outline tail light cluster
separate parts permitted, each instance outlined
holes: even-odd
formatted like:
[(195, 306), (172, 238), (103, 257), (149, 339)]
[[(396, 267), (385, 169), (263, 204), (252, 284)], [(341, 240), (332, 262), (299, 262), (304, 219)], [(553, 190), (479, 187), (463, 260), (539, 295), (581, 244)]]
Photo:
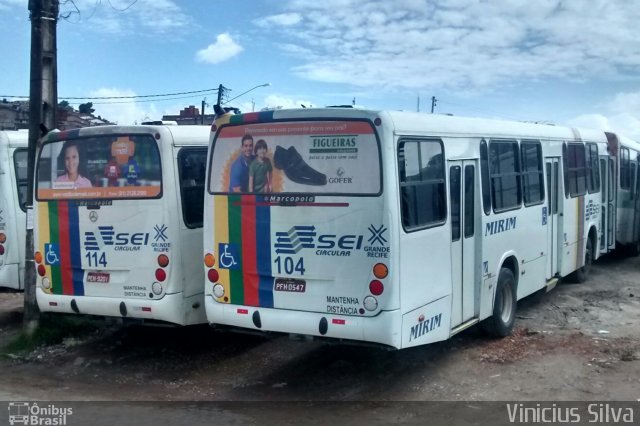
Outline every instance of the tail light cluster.
[(0, 233), (0, 255), (4, 255), (5, 251), (5, 249), (4, 245), (6, 241), (6, 236), (4, 233)]
[[(379, 296), (383, 294), (384, 290), (384, 284), (382, 280), (388, 277), (388, 268), (385, 264), (381, 263), (377, 263), (373, 268), (373, 274), (375, 279), (371, 280), (369, 284), (369, 291), (371, 295), (365, 297), (363, 301), (364, 308), (368, 311), (375, 311), (378, 306), (378, 302), (375, 296)], [(364, 310), (361, 310), (361, 313), (364, 313)]]
[(165, 254), (160, 254), (157, 258), (157, 262), (159, 267), (155, 270), (155, 279), (158, 280), (152, 284), (152, 290), (155, 295), (159, 295), (163, 292), (163, 287), (162, 283), (167, 279), (167, 273), (165, 269), (170, 263), (169, 257)]
[(40, 251), (34, 253), (34, 259), (36, 263), (36, 269), (38, 274), (42, 279), (42, 288), (48, 291), (51, 287), (51, 283), (48, 277), (46, 277), (46, 268), (43, 262), (43, 257)]
[(223, 285), (218, 282), (219, 278), (219, 272), (214, 268), (215, 264), (215, 258), (213, 254), (207, 253), (204, 258), (204, 263), (207, 269), (207, 278), (213, 285), (213, 293), (215, 297), (219, 299), (224, 297), (224, 300), (227, 301), (228, 299), (225, 295), (225, 290)]

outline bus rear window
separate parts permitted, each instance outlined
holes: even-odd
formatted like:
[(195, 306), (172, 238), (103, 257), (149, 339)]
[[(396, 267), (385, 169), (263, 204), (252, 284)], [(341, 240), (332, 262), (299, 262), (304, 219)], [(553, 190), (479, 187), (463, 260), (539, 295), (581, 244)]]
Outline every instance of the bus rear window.
[(381, 191), (381, 173), (379, 144), (372, 125), (365, 121), (305, 121), (299, 122), (249, 124), (223, 127), (216, 136), (213, 146), (208, 188), (211, 193), (251, 193), (255, 194), (270, 193), (297, 193), (323, 195), (378, 195)]
[(37, 166), (37, 198), (41, 200), (62, 199), (123, 199), (156, 198), (160, 196), (162, 190), (160, 156), (156, 142), (150, 134), (142, 135), (105, 135), (57, 141), (45, 144), (42, 149)]

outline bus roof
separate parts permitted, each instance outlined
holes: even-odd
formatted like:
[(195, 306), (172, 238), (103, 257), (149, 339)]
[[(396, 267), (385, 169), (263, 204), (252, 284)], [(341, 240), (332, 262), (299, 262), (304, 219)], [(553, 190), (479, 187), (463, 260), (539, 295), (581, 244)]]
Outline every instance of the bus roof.
[(6, 144), (10, 147), (26, 147), (28, 144), (28, 130), (24, 129), (22, 130), (10, 130), (0, 131), (0, 144)]
[(114, 125), (101, 126), (82, 128), (59, 132), (53, 132), (47, 135), (47, 141), (61, 140), (73, 135), (72, 137), (79, 137), (104, 135), (152, 133), (151, 134), (159, 133), (162, 135), (171, 135), (174, 146), (199, 145), (207, 146), (209, 141), (210, 131), (210, 126), (206, 125), (194, 126), (152, 125), (132, 125), (128, 126)]
[[(607, 143), (604, 130), (577, 128), (556, 125), (482, 118), (466, 117), (413, 112), (369, 110), (352, 108), (302, 108), (300, 109), (284, 109), (271, 111), (273, 120), (292, 119), (298, 120), (307, 118), (348, 119), (366, 118), (373, 121), (377, 117), (388, 120), (392, 123), (394, 132), (401, 134), (428, 134), (433, 136), (446, 134), (471, 135), (484, 135), (498, 137), (524, 138), (528, 137), (547, 138), (574, 140), (579, 138), (589, 141)], [(620, 141), (624, 145), (640, 151), (640, 143), (621, 135)]]

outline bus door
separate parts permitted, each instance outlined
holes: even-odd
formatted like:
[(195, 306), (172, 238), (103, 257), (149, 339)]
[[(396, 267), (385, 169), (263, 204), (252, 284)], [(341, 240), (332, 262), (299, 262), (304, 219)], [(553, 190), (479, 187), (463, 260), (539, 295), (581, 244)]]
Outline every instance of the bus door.
[(475, 317), (475, 302), (477, 289), (478, 265), (476, 256), (477, 250), (475, 226), (478, 213), (478, 200), (476, 179), (477, 162), (473, 160), (466, 160), (462, 161), (449, 161), (449, 189), (451, 212), (451, 242), (452, 288), (452, 327), (462, 323)]
[(616, 177), (616, 171), (614, 158), (608, 158), (608, 170), (607, 177), (608, 175), (607, 184), (608, 205), (607, 218), (607, 242), (609, 250), (614, 250), (616, 238), (615, 233), (617, 217), (616, 214), (616, 190), (617, 186)]
[(632, 182), (635, 181), (635, 186), (632, 186), (633, 196), (633, 211), (632, 215), (633, 219), (633, 227), (632, 240), (631, 242), (632, 246), (637, 248), (640, 243), (640, 177), (640, 163), (637, 167), (630, 169), (636, 171), (636, 176), (632, 178)]
[(554, 157), (546, 159), (547, 200), (546, 206), (547, 212), (547, 278), (550, 279), (559, 274), (560, 270), (559, 260), (560, 256), (559, 245), (559, 237), (560, 229), (558, 221), (559, 207), (560, 179), (559, 169), (560, 157)]
[(600, 163), (601, 187), (601, 213), (600, 236), (600, 242), (599, 247), (600, 253), (605, 253), (609, 251), (607, 242), (609, 239), (609, 231), (608, 220), (609, 222), (608, 214), (609, 208), (608, 204), (609, 192), (609, 180), (611, 177), (608, 172), (607, 156), (601, 156), (599, 161)]

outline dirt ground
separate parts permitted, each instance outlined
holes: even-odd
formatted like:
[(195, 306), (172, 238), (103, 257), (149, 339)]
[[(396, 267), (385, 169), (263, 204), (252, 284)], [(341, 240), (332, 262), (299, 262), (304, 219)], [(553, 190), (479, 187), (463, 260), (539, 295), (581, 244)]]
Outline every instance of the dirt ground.
[[(524, 400), (615, 400), (640, 401), (640, 259), (609, 256), (596, 262), (589, 280), (583, 284), (561, 284), (550, 293), (535, 295), (519, 302), (515, 333), (509, 337), (497, 340), (487, 338), (475, 327), (445, 342), (401, 351), (389, 351), (377, 348), (329, 344), (324, 342), (293, 340), (287, 336), (257, 336), (217, 331), (208, 326), (181, 328), (155, 327), (122, 327), (107, 322), (98, 330), (85, 336), (67, 338), (60, 344), (42, 347), (23, 355), (9, 354), (0, 358), (0, 400), (183, 401), (343, 401)], [(0, 292), (0, 350), (19, 333), (22, 317), (22, 293)]]

